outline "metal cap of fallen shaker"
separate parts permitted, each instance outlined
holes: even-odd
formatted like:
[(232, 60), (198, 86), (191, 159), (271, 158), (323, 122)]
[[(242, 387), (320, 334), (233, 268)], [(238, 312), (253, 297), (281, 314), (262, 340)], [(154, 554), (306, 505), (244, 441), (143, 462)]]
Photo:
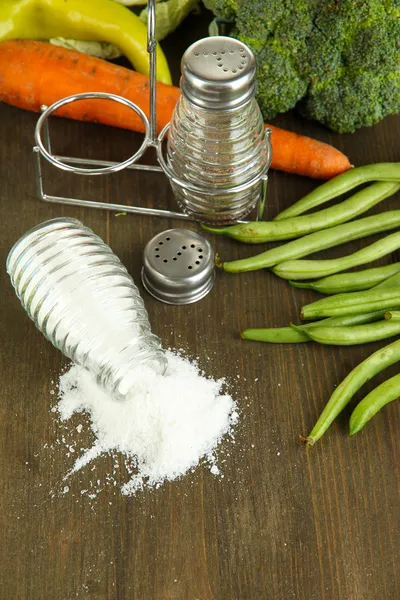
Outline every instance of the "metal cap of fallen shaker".
[(223, 36), (212, 36), (198, 41), (193, 44), (185, 51), (181, 63), (181, 69), (182, 75), (180, 84), (182, 93), (189, 101), (201, 107), (222, 110), (232, 108), (243, 104), (255, 95), (255, 83), (256, 67), (254, 55), (246, 45), (235, 39)]
[(201, 299), (212, 289), (215, 278), (214, 253), (210, 244), (204, 237), (193, 231), (180, 228), (163, 231), (149, 241), (144, 250), (142, 274), (142, 281), (145, 288), (152, 296), (161, 301), (170, 304), (179, 305), (192, 303)]

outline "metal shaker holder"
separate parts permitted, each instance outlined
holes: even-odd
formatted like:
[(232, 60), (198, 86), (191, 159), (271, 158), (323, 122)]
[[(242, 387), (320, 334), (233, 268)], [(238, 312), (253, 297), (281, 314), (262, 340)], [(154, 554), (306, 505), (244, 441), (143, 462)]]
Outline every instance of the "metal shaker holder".
[[(156, 130), (156, 50), (155, 27), (156, 16), (155, 9), (156, 0), (148, 0), (148, 38), (147, 49), (149, 54), (150, 78), (150, 120), (140, 107), (126, 98), (109, 93), (95, 92), (77, 94), (66, 97), (48, 107), (42, 106), (42, 112), (35, 129), (35, 145), (33, 149), (35, 159), (37, 191), (40, 199), (47, 202), (124, 212), (144, 215), (191, 220), (195, 220), (192, 216), (181, 211), (135, 206), (51, 195), (45, 193), (41, 162), (43, 158), (56, 168), (78, 175), (107, 175), (127, 169), (163, 173), (176, 185), (186, 190), (212, 196), (216, 193), (216, 187), (196, 185), (180, 178), (166, 161), (163, 150), (163, 143), (171, 124), (166, 125), (157, 137)], [(126, 106), (136, 113), (143, 122), (145, 132), (143, 141), (139, 149), (130, 157), (122, 162), (105, 161), (56, 155), (52, 153), (48, 119), (54, 111), (68, 104), (84, 99), (103, 99), (113, 101)], [(218, 189), (218, 194), (224, 196), (245, 191), (261, 181), (262, 189), (257, 206), (256, 219), (260, 219), (264, 211), (268, 173), (272, 157), (270, 145), (268, 155), (263, 171), (250, 180), (239, 185)], [(155, 149), (158, 165), (145, 165), (136, 163), (150, 146)]]

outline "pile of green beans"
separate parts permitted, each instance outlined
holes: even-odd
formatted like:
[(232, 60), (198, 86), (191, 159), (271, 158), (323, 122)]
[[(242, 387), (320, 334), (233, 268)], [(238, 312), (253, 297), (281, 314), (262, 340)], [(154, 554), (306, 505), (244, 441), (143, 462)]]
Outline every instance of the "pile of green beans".
[[(275, 267), (274, 272), (285, 279), (297, 279), (296, 274), (291, 278), (290, 274), (291, 270), (286, 267), (286, 262), (301, 258), (315, 252), (327, 249), (371, 235), (398, 228), (400, 224), (400, 210), (393, 210), (374, 215), (310, 234), (254, 256), (244, 259), (222, 263), (222, 268), (228, 272), (243, 272)], [(362, 259), (360, 258), (358, 264), (364, 264), (368, 261), (376, 259), (397, 248), (392, 237), (387, 243), (387, 252), (385, 247), (381, 252), (379, 241), (369, 252), (365, 252)], [(327, 274), (320, 265), (320, 261), (307, 261), (307, 269), (301, 269), (302, 278), (309, 279), (318, 278)], [(347, 268), (351, 260), (345, 256), (336, 271), (332, 265), (331, 270), (335, 272)], [(399, 243), (400, 237), (398, 234), (397, 243)]]
[[(372, 235), (400, 228), (400, 210), (393, 210), (362, 218), (358, 217), (400, 189), (400, 163), (380, 163), (353, 169), (325, 183), (276, 216), (272, 222), (250, 222), (217, 229), (204, 226), (211, 233), (222, 234), (244, 243), (252, 244), (293, 240), (245, 259), (224, 262), (217, 258), (217, 265), (228, 272), (241, 272), (268, 269), (295, 287), (311, 289), (327, 296), (301, 308), (301, 319), (310, 322), (278, 328), (248, 328), (241, 332), (242, 339), (271, 343), (316, 343), (343, 346), (373, 342), (400, 335), (400, 262), (381, 267), (367, 268), (357, 272), (347, 272), (355, 267), (371, 263), (400, 249), (400, 230), (357, 251), (339, 258), (326, 260), (304, 259), (314, 253)], [(388, 366), (400, 361), (400, 339), (376, 352), (352, 370), (333, 393), (306, 441), (311, 446), (324, 434), (330, 425), (364, 383)], [(350, 420), (350, 435), (357, 433), (385, 405), (400, 396), (400, 374), (381, 384), (361, 401), (352, 413)], [(371, 184), (340, 203), (310, 214), (303, 214), (369, 181)]]

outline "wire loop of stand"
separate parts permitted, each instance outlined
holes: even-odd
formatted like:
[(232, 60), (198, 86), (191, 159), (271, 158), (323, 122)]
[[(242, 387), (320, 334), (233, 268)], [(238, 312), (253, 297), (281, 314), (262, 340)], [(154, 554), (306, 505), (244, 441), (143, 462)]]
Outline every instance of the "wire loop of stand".
[[(103, 202), (49, 195), (44, 192), (41, 157), (58, 169), (80, 175), (106, 175), (130, 169), (154, 172), (163, 172), (171, 182), (185, 190), (212, 196), (217, 192), (223, 196), (244, 191), (258, 183), (262, 182), (262, 189), (258, 203), (256, 219), (261, 219), (264, 211), (268, 173), (272, 157), (270, 138), (270, 130), (265, 130), (268, 137), (268, 153), (263, 171), (245, 183), (217, 190), (209, 186), (197, 185), (186, 181), (177, 176), (165, 159), (163, 153), (163, 143), (168, 132), (170, 124), (166, 125), (157, 137), (156, 91), (156, 57), (157, 43), (155, 37), (155, 27), (156, 21), (155, 0), (148, 0), (148, 37), (147, 48), (149, 55), (150, 104), (149, 119), (140, 107), (131, 101), (119, 95), (101, 92), (94, 92), (75, 94), (61, 99), (48, 107), (43, 107), (43, 112), (38, 120), (35, 131), (35, 145), (33, 149), (36, 160), (36, 184), (39, 197), (42, 201), (108, 210), (121, 211), (138, 214), (189, 220), (194, 220), (193, 216), (184, 212)], [(73, 102), (91, 99), (109, 100), (124, 105), (136, 113), (143, 123), (145, 131), (143, 142), (138, 150), (129, 158), (121, 162), (105, 161), (53, 155), (51, 151), (51, 143), (48, 122), (50, 116), (58, 109)], [(150, 146), (155, 149), (159, 166), (136, 164)]]

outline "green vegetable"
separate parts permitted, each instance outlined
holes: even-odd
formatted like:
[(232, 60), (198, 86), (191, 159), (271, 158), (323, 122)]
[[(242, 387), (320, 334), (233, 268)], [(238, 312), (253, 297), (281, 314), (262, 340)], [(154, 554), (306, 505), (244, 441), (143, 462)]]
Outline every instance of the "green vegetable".
[(79, 40), (68, 39), (61, 37), (56, 37), (49, 40), (50, 43), (54, 45), (63, 47), (106, 60), (111, 60), (120, 57), (122, 54), (118, 48), (112, 44), (103, 42)]
[(379, 350), (370, 356), (349, 373), (349, 374), (336, 389), (332, 395), (311, 432), (306, 439), (308, 445), (312, 446), (319, 440), (334, 420), (345, 407), (359, 389), (368, 381), (377, 374), (396, 362), (400, 361), (400, 339)]
[(363, 126), (370, 126), (388, 115), (400, 113), (400, 71), (398, 67), (400, 54), (400, 6), (398, 0), (288, 0), (284, 3), (280, 0), (204, 0), (204, 4), (219, 17), (232, 20), (232, 35), (247, 44), (254, 52), (258, 67), (258, 87), (257, 98), (266, 121), (278, 114), (295, 107), (306, 117), (318, 120), (337, 132), (352, 132)]
[(301, 314), (301, 318), (307, 320), (318, 318), (333, 316), (340, 316), (352, 314), (359, 314), (369, 312), (376, 310), (388, 310), (395, 307), (400, 306), (400, 287), (394, 287), (386, 290), (378, 289), (373, 289), (360, 292), (353, 292), (327, 297), (302, 307)]
[(385, 313), (384, 311), (378, 311), (359, 315), (352, 315), (341, 317), (334, 317), (298, 326), (293, 330), (293, 326), (289, 327), (275, 328), (263, 328), (247, 329), (240, 333), (243, 339), (263, 342), (276, 343), (297, 343), (310, 341), (310, 336), (307, 334), (310, 329), (328, 326), (332, 328), (339, 326), (357, 325), (371, 322), (383, 318)]
[(258, 243), (285, 240), (300, 237), (307, 234), (334, 226), (347, 221), (361, 214), (379, 202), (390, 196), (400, 189), (400, 183), (382, 181), (374, 184), (360, 191), (350, 198), (337, 205), (312, 214), (279, 221), (266, 222), (262, 221), (243, 223), (223, 228), (214, 228), (202, 225), (205, 230), (212, 233), (223, 234), (245, 243)]
[(349, 431), (350, 435), (358, 433), (373, 416), (386, 405), (400, 397), (400, 375), (398, 374), (378, 386), (373, 390), (357, 405), (350, 418)]
[(311, 289), (320, 293), (329, 295), (364, 290), (369, 289), (386, 280), (392, 275), (400, 272), (400, 261), (386, 266), (367, 269), (355, 272), (346, 272), (325, 277), (314, 282), (307, 283), (294, 281), (288, 281), (293, 287)]
[[(278, 265), (272, 270), (275, 274), (282, 278), (291, 280), (315, 278), (332, 274), (377, 260), (399, 249), (400, 247), (400, 232), (387, 236), (387, 237), (361, 249), (361, 250), (337, 259), (317, 260), (291, 260)], [(379, 217), (376, 217), (377, 222)]]
[[(400, 323), (384, 320), (364, 325), (336, 327), (322, 326), (311, 329), (307, 329), (307, 334), (310, 339), (321, 344), (348, 346), (373, 342), (400, 334)], [(295, 331), (299, 331), (296, 326), (292, 326)]]
[[(166, 0), (156, 4), (156, 25), (155, 36), (158, 41), (162, 40), (175, 30), (182, 22), (199, 4), (200, 0)], [(146, 23), (148, 18), (148, 9), (144, 8), (140, 14), (140, 19)]]
[(400, 321), (400, 311), (387, 311), (389, 312), (385, 312), (384, 317), (387, 320)]
[[(377, 163), (355, 168), (345, 172), (319, 186), (300, 200), (287, 208), (277, 215), (274, 220), (281, 220), (297, 216), (345, 193), (366, 182), (383, 180), (396, 182), (400, 182), (400, 163)], [(372, 194), (375, 188), (370, 187)], [(367, 201), (364, 195), (364, 201)]]
[[(330, 248), (352, 240), (358, 239), (395, 228), (400, 225), (400, 210), (384, 212), (380, 214), (367, 217), (310, 234), (288, 243), (248, 258), (229, 262), (216, 262), (227, 272), (243, 272), (272, 267), (278, 265), (274, 270), (278, 275), (288, 279), (296, 279), (300, 278), (307, 279), (317, 278), (329, 274), (324, 269), (333, 268), (333, 261), (291, 261), (318, 251)], [(380, 248), (382, 242), (378, 242), (373, 250), (376, 258), (372, 257), (372, 249), (370, 253), (365, 249), (364, 256), (371, 256), (368, 260), (376, 259), (387, 254), (386, 248), (390, 251), (397, 248), (396, 243), (400, 242), (400, 233), (394, 241), (390, 235), (386, 240), (386, 246)], [(341, 270), (357, 265), (348, 265), (345, 260), (338, 259), (340, 267), (336, 270)], [(297, 271), (301, 271), (302, 277), (298, 276)], [(297, 269), (293, 275), (292, 268)], [(330, 263), (323, 266), (319, 263)]]
[[(118, 47), (138, 72), (149, 74), (149, 58), (147, 50), (147, 29), (141, 20), (127, 8), (110, 0), (0, 0), (0, 41), (12, 39), (34, 39), (45, 40), (59, 38), (88, 41), (106, 42)], [(166, 59), (160, 47), (157, 44), (157, 80), (167, 84), (171, 84), (171, 77)]]
[(282, 327), (280, 328), (250, 328), (243, 331), (240, 333), (242, 339), (262, 342), (275, 343), (301, 343), (310, 341), (310, 337), (300, 330), (296, 331), (290, 327)]

